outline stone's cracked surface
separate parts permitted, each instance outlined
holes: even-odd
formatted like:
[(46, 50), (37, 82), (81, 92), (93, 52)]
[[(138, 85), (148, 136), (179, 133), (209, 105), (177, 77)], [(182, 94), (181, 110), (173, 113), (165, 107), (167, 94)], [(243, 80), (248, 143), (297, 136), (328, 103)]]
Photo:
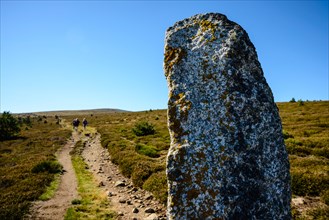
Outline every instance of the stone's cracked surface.
[(169, 88), (168, 115), (168, 123), (171, 139), (171, 145), (168, 153), (167, 164), (167, 173), (169, 190), (167, 216), (172, 219), (291, 219), (290, 204), (291, 194), (290, 185), (289, 162), (282, 135), (281, 121), (270, 89), (263, 75), (262, 69), (258, 60), (256, 51), (247, 34), (239, 25), (227, 19), (225, 15), (209, 13), (197, 15), (179, 22), (166, 31), (164, 68)]

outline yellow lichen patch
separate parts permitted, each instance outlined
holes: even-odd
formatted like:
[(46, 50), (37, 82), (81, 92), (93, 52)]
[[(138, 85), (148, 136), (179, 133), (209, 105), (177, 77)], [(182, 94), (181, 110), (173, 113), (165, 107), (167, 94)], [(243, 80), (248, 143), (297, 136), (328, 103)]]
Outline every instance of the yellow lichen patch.
[(186, 56), (186, 52), (184, 49), (180, 48), (175, 48), (168, 46), (167, 45), (165, 49), (164, 60), (164, 65), (166, 78), (168, 75), (171, 71), (174, 65), (178, 63)]
[(172, 105), (169, 105), (168, 108), (168, 115), (169, 129), (173, 132), (173, 136), (174, 142), (179, 143), (181, 142), (181, 137), (185, 135), (186, 135), (186, 131), (185, 133), (182, 127), (181, 128), (181, 123), (179, 118), (178, 118), (176, 106)]
[(181, 99), (182, 99), (184, 95), (184, 93), (179, 93), (178, 95), (180, 100)]
[(184, 140), (180, 138), (175, 138), (177, 136), (181, 137), (184, 135), (186, 135), (186, 131), (184, 132), (181, 126), (181, 122), (187, 121), (188, 117), (188, 112), (191, 108), (192, 104), (191, 101), (187, 100), (184, 93), (180, 93), (175, 95), (172, 91), (170, 94), (169, 100), (168, 116), (169, 114), (169, 127), (174, 133), (174, 138), (176, 142), (180, 143)]
[(192, 104), (189, 100), (186, 100), (185, 96), (181, 96), (179, 100), (177, 101), (180, 107), (180, 112), (181, 118), (180, 116), (181, 120), (182, 120), (186, 121), (188, 117), (188, 113), (191, 108)]
[(216, 41), (215, 32), (218, 27), (218, 25), (211, 22), (212, 21), (206, 20), (201, 20), (203, 21), (199, 22), (201, 29), (202, 32), (210, 31), (212, 35), (211, 40), (210, 38), (209, 42), (213, 42), (215, 39)]

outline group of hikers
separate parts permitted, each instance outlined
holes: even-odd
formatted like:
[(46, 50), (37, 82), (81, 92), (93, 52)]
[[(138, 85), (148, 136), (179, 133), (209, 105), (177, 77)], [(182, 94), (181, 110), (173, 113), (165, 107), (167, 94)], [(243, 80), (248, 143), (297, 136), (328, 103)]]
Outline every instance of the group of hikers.
[[(77, 130), (80, 123), (79, 119), (77, 118), (75, 118), (72, 123), (74, 130), (78, 131)], [(84, 118), (82, 122), (83, 126), (84, 130), (85, 129), (88, 123), (86, 119)]]

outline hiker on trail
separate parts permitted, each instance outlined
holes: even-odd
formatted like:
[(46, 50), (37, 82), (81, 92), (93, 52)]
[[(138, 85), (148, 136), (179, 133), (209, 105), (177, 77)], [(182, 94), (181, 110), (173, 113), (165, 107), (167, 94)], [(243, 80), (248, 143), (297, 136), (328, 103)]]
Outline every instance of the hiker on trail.
[(72, 123), (73, 125), (74, 130), (78, 131), (77, 130), (80, 122), (78, 118), (77, 118), (75, 119), (74, 119)]
[(88, 123), (86, 119), (84, 117), (82, 124), (83, 122), (83, 125), (84, 129), (85, 129)]

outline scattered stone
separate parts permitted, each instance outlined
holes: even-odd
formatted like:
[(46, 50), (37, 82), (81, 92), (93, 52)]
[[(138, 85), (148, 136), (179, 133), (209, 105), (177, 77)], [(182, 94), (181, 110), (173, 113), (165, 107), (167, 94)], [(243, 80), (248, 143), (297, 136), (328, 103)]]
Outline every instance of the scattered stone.
[(111, 192), (108, 192), (108, 195), (109, 197), (116, 196), (116, 194)]
[(141, 198), (137, 195), (133, 195), (132, 198), (135, 199), (139, 199)]
[(136, 208), (135, 208), (131, 211), (134, 213), (138, 213), (140, 211)]
[(105, 185), (103, 181), (102, 181), (100, 181), (98, 185), (100, 187), (106, 186)]
[(146, 197), (145, 195), (145, 200), (149, 200), (153, 199), (153, 196), (151, 195), (147, 195)]
[(118, 181), (115, 183), (115, 187), (124, 187), (125, 185), (126, 184), (122, 181)]
[(124, 216), (124, 213), (122, 212), (118, 212), (118, 216)]
[(156, 214), (154, 213), (152, 214), (146, 218), (143, 219), (145, 220), (159, 220), (159, 216)]
[(292, 202), (295, 206), (303, 205), (307, 203), (306, 202), (304, 198), (302, 197), (296, 197), (298, 198), (294, 198), (293, 197)]
[(130, 205), (132, 205), (132, 201), (128, 200), (127, 199), (127, 204)]
[(146, 208), (144, 212), (147, 213), (155, 213), (155, 210), (154, 209), (149, 207), (150, 208)]
[(126, 200), (122, 198), (120, 200), (119, 198), (119, 203), (126, 203)]
[(190, 18), (178, 22), (166, 31), (164, 68), (169, 87), (168, 116), (168, 123), (171, 139), (171, 143), (167, 158), (168, 196), (167, 219), (291, 219), (290, 202), (291, 198), (289, 162), (282, 135), (282, 127), (280, 117), (271, 90), (266, 81), (254, 47), (245, 30), (239, 25), (227, 19), (225, 15), (212, 13), (196, 15)]

